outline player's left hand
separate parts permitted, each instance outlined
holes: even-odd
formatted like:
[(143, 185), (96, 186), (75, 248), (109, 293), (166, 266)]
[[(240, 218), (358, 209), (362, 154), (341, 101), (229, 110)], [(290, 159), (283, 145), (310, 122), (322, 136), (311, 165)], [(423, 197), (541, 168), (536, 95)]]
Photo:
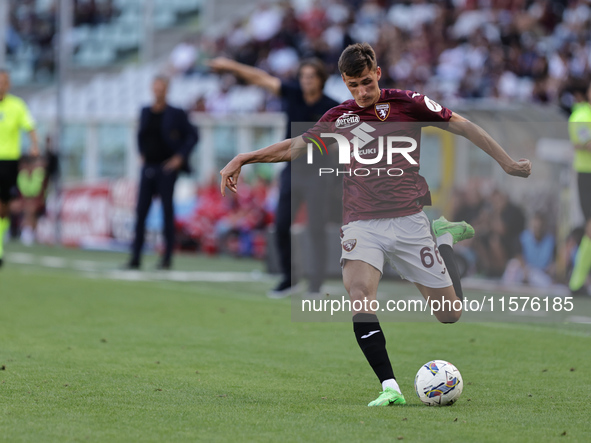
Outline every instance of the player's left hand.
[(505, 168), (505, 172), (510, 175), (520, 177), (527, 178), (531, 173), (532, 165), (530, 160), (526, 159), (520, 159), (509, 166)]
[(40, 154), (39, 147), (35, 144), (34, 143), (31, 147), (31, 151), (30, 154), (34, 157), (38, 157)]
[(182, 167), (183, 163), (183, 158), (182, 156), (177, 154), (173, 156), (168, 160), (164, 163), (163, 169), (166, 171), (177, 171)]
[(225, 191), (226, 187), (234, 193), (237, 193), (237, 186), (238, 178), (240, 174), (242, 165), (242, 161), (237, 156), (233, 159), (220, 171), (221, 179), (221, 192), (222, 196), (225, 196)]

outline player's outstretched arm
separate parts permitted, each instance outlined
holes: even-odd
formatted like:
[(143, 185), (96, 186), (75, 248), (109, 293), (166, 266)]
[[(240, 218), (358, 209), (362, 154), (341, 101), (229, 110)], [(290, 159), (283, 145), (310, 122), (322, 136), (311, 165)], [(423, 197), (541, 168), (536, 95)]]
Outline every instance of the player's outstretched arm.
[(281, 80), (260, 69), (234, 61), (224, 57), (217, 57), (208, 62), (209, 67), (215, 72), (229, 72), (244, 80), (246, 83), (262, 87), (275, 95), (279, 96), (281, 91)]
[(519, 177), (528, 177), (531, 173), (531, 161), (527, 159), (513, 160), (501, 146), (482, 128), (456, 113), (453, 113), (449, 122), (448, 131), (465, 137), (493, 158), (503, 169), (507, 174)]
[(299, 136), (292, 139), (287, 139), (256, 151), (239, 154), (235, 157), (220, 171), (221, 177), (221, 192), (224, 197), (226, 187), (231, 191), (237, 193), (237, 182), (243, 165), (251, 163), (273, 163), (290, 161), (298, 157), (303, 153), (307, 146), (302, 137)]

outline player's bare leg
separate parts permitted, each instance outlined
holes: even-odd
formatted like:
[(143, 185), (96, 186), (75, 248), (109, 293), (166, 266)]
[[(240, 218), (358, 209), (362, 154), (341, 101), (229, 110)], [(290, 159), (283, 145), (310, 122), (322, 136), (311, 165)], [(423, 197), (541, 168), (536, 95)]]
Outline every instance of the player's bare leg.
[(458, 321), (462, 313), (462, 301), (456, 294), (453, 286), (442, 288), (430, 288), (420, 284), (416, 283), (415, 284), (425, 299), (430, 305), (438, 321), (445, 323), (454, 323)]
[(439, 253), (443, 259), (446, 269), (452, 281), (453, 286), (441, 288), (431, 288), (417, 283), (416, 285), (425, 299), (428, 300), (432, 307), (436, 308), (440, 307), (444, 309), (436, 309), (435, 314), (439, 321), (445, 323), (454, 323), (458, 321), (462, 313), (461, 304), (463, 297), (463, 293), (460, 279), (460, 275), (453, 250), (453, 245), (460, 241), (474, 237), (474, 230), (472, 226), (465, 222), (450, 222), (443, 217), (433, 221), (432, 226), (436, 239), (437, 246)]
[[(371, 300), (376, 300), (377, 291), (381, 275), (379, 270), (365, 262), (358, 260), (346, 260), (343, 269), (343, 283), (351, 299), (352, 307), (356, 305), (366, 305), (368, 308)], [(361, 313), (376, 314), (372, 310), (353, 310), (353, 316)], [(355, 304), (354, 301), (360, 301)], [(363, 300), (367, 300), (366, 304)]]
[(367, 406), (386, 406), (392, 404), (406, 404), (405, 400), (396, 381), (386, 348), (386, 340), (376, 315), (369, 307), (371, 301), (376, 300), (379, 281), (381, 277), (380, 271), (365, 262), (358, 260), (346, 260), (343, 269), (343, 282), (352, 302), (354, 331), (358, 344), (382, 385), (383, 390), (377, 399), (371, 402)]

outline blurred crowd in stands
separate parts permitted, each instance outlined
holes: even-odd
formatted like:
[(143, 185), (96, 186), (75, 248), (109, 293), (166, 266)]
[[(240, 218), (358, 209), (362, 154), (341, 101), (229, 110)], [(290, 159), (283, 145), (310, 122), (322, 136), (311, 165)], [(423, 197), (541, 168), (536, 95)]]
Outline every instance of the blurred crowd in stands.
[(472, 224), (475, 230), (475, 238), (459, 243), (455, 248), (461, 257), (466, 274), (498, 279), (507, 284), (522, 284), (537, 287), (548, 287), (555, 283), (565, 283), (574, 263), (577, 248), (583, 235), (583, 227), (575, 228), (561, 245), (557, 240), (557, 220), (552, 218), (557, 213), (547, 207), (542, 212), (541, 207), (529, 214), (523, 208), (511, 201), (510, 196), (496, 188), (490, 191), (490, 187), (480, 183), (472, 183), (454, 191), (453, 220), (464, 220)]
[(247, 257), (263, 258), (267, 250), (267, 240), (266, 231), (273, 221), (277, 196), (275, 190), (268, 182), (261, 178), (250, 184), (240, 183), (241, 190), (239, 194), (229, 194), (227, 198), (221, 197), (218, 178), (214, 175), (207, 186), (202, 186), (198, 189), (196, 206), (189, 216), (176, 221), (177, 239), (182, 248), (197, 250), (208, 254), (225, 253), (239, 257)]
[(303, 9), (294, 10), (294, 3), (262, 4), (217, 39), (202, 38), (199, 42), (185, 42), (174, 51), (170, 61), (174, 72), (194, 73), (210, 55), (225, 55), (241, 62), (260, 67), (283, 79), (292, 76), (301, 57), (315, 56), (326, 62), (332, 75), (337, 75), (336, 63), (343, 48), (354, 41), (366, 41), (374, 45), (383, 74), (381, 82), (383, 87), (395, 87), (421, 91), (448, 104), (461, 99), (487, 98), (509, 101), (556, 103), (569, 109), (573, 101), (570, 86), (587, 80), (591, 74), (591, 2), (587, 0), (424, 0), (402, 1), (374, 0), (315, 0)]
[[(260, 67), (282, 78), (292, 76), (301, 57), (316, 56), (326, 62), (332, 75), (337, 75), (336, 63), (343, 48), (353, 41), (367, 41), (373, 45), (383, 70), (382, 86), (418, 90), (449, 104), (458, 99), (487, 98), (512, 101), (554, 102), (569, 109), (572, 101), (570, 85), (587, 79), (591, 74), (591, 0), (317, 0), (310, 2), (261, 2), (255, 10), (245, 15), (216, 38), (203, 36), (185, 41), (172, 51), (170, 59), (171, 73), (205, 72), (204, 61), (213, 55), (225, 55), (242, 62)], [(56, 0), (10, 0), (9, 53), (15, 53), (22, 44), (28, 44), (37, 70), (53, 70), (53, 52), (57, 5)], [(108, 23), (118, 13), (112, 0), (74, 0), (74, 26)], [(276, 110), (278, 104), (270, 100), (270, 110)]]
[[(55, 54), (54, 49), (56, 42), (54, 38), (56, 34), (58, 13), (58, 0), (41, 1), (37, 0), (9, 0), (9, 11), (7, 37), (7, 52), (9, 56), (18, 53), (32, 61), (34, 71), (37, 77), (53, 73), (55, 66)], [(111, 0), (73, 0), (74, 15), (73, 20), (73, 26), (88, 25), (93, 26), (110, 21), (118, 13)]]

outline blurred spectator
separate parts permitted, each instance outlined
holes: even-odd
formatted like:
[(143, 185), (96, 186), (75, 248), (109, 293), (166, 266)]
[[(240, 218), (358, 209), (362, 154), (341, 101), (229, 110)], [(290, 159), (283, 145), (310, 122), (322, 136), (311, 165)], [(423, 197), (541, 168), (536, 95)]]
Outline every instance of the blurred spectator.
[(489, 205), (483, 209), (474, 225), (476, 234), (473, 244), (477, 254), (479, 267), (488, 277), (500, 277), (503, 273), (507, 263), (510, 259), (515, 258), (520, 251), (520, 236), (525, 226), (525, 219), (522, 209), (510, 202), (508, 195), (496, 189), (491, 196)]
[(521, 251), (516, 258), (512, 258), (508, 263), (502, 278), (503, 282), (507, 284), (520, 283), (527, 284), (537, 287), (546, 287), (552, 284), (552, 277), (554, 265), (555, 251), (555, 236), (548, 231), (547, 223), (544, 215), (540, 213), (536, 213), (530, 222), (530, 228), (522, 232), (520, 236), (520, 241)]
[(190, 74), (192, 72), (198, 57), (198, 51), (196, 45), (189, 40), (185, 40), (174, 47), (169, 57), (170, 71), (170, 76)]
[(484, 202), (480, 193), (479, 187), (476, 182), (471, 184), (462, 189), (458, 189), (454, 194), (455, 198), (452, 220), (465, 221), (473, 225), (478, 218), (484, 206)]
[(267, 203), (270, 191), (270, 185), (259, 177), (253, 185), (241, 183), (241, 194), (224, 199), (219, 192), (219, 180), (215, 174), (208, 184), (199, 188), (197, 198), (197, 205), (192, 215), (178, 224), (180, 235), (196, 244), (197, 249), (208, 254), (214, 254), (220, 252), (228, 252), (235, 256), (250, 256), (258, 258), (264, 257), (266, 249), (266, 228), (273, 220), (273, 214)]
[(205, 97), (205, 108), (206, 112), (217, 115), (229, 114), (232, 108), (231, 103), (231, 98), (230, 94), (232, 86), (236, 84), (236, 80), (234, 76), (229, 74), (226, 74), (221, 77), (220, 85), (220, 89), (212, 91)]
[(74, 25), (77, 26), (86, 24), (89, 25), (95, 25), (108, 22), (116, 13), (116, 9), (113, 4), (113, 0), (74, 0)]

